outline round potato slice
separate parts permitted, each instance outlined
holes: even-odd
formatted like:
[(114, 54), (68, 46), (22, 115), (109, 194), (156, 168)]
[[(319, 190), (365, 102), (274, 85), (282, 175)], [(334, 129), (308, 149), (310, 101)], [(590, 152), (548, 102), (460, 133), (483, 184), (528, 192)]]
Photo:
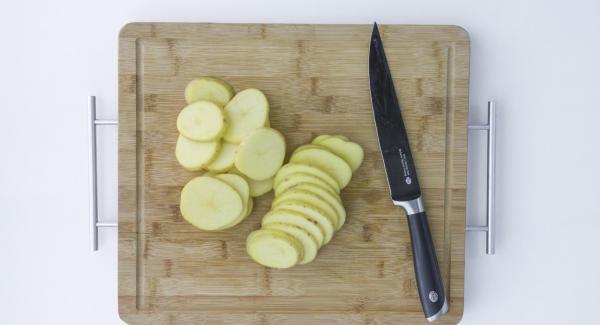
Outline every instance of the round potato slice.
[(244, 205), (241, 197), (234, 188), (222, 181), (212, 177), (201, 176), (193, 179), (186, 184), (181, 192), (180, 207), (181, 212), (184, 219), (196, 227), (203, 230), (217, 230), (230, 223), (240, 216), (244, 209)]
[(298, 227), (286, 224), (280, 223), (274, 223), (263, 226), (264, 229), (272, 229), (282, 231), (294, 237), (299, 240), (302, 244), (304, 249), (304, 254), (303, 258), (298, 264), (306, 264), (314, 260), (317, 255), (318, 249), (318, 244), (316, 240), (306, 231)]
[(283, 200), (273, 207), (275, 211), (281, 209), (298, 213), (302, 214), (308, 218), (316, 222), (319, 227), (323, 230), (324, 238), (324, 244), (329, 243), (334, 233), (335, 229), (335, 225), (331, 217), (327, 215), (324, 211), (318, 208), (314, 205), (306, 202), (301, 201), (289, 200)]
[(337, 230), (338, 230), (342, 227), (345, 222), (346, 218), (346, 211), (343, 205), (339, 196), (333, 194), (329, 191), (320, 186), (308, 183), (303, 183), (295, 186), (291, 189), (299, 190), (303, 190), (314, 194), (318, 196), (327, 202), (333, 207), (336, 212), (337, 217), (338, 215)]
[(222, 135), (226, 128), (226, 123), (223, 111), (220, 107), (213, 103), (208, 101), (200, 101), (187, 105), (179, 114), (177, 120), (177, 128), (182, 135), (192, 140), (199, 141), (207, 141), (218, 140)]
[(303, 260), (303, 245), (294, 237), (285, 232), (274, 229), (262, 229), (252, 232), (247, 239), (247, 251), (252, 259), (263, 266), (282, 269), (291, 267)]
[(277, 210), (273, 210), (269, 212), (263, 217), (262, 221), (262, 225), (265, 226), (272, 223), (281, 223), (288, 224), (299, 227), (304, 230), (311, 234), (311, 235), (317, 242), (320, 248), (324, 243), (324, 232), (321, 227), (319, 227), (317, 222), (303, 214), (283, 209), (279, 209)]
[(265, 126), (268, 120), (269, 110), (269, 105), (266, 97), (259, 89), (246, 89), (236, 94), (226, 105), (224, 110), (229, 122), (229, 126), (224, 135), (225, 140), (232, 143), (239, 143), (255, 129), (260, 128)]
[(203, 100), (204, 101), (209, 101), (214, 103), (221, 107), (225, 106), (225, 104), (231, 100), (235, 93), (233, 87), (224, 81), (215, 78), (207, 77), (202, 77), (204, 78), (195, 79), (189, 82), (185, 89), (185, 99), (188, 104)]
[[(214, 177), (224, 182), (234, 188), (240, 195), (242, 199), (245, 209), (249, 199), (249, 188), (248, 184), (244, 178), (238, 175), (232, 174), (219, 174)], [(240, 215), (245, 215), (246, 212), (244, 208), (244, 212)]]
[(236, 219), (229, 224), (228, 224), (224, 226), (217, 230), (223, 230), (231, 228), (242, 222), (244, 220), (250, 215), (251, 215), (253, 208), (253, 199), (249, 198), (248, 202), (245, 208), (245, 214), (241, 215)]
[(231, 173), (239, 175), (245, 178), (250, 188), (250, 197), (256, 197), (261, 196), (267, 193), (273, 189), (273, 184), (274, 178), (272, 177), (265, 180), (258, 181), (249, 178), (238, 170), (234, 168), (229, 172)]
[(322, 211), (325, 215), (330, 220), (336, 230), (338, 228), (338, 224), (341, 218), (338, 214), (335, 208), (325, 199), (320, 196), (313, 193), (309, 191), (294, 188), (289, 190), (285, 192), (281, 195), (276, 197), (272, 203), (272, 207), (278, 207), (280, 203), (285, 202), (290, 200), (302, 202), (309, 204), (317, 208)]
[(274, 186), (277, 187), (281, 181), (291, 174), (298, 173), (303, 173), (311, 175), (316, 177), (327, 183), (327, 185), (337, 193), (340, 191), (339, 185), (335, 179), (328, 174), (322, 170), (311, 165), (303, 164), (288, 163), (281, 168), (276, 174), (274, 182)]
[(216, 158), (221, 145), (220, 141), (206, 142), (199, 142), (191, 140), (181, 135), (179, 135), (176, 145), (175, 152), (176, 158), (183, 167), (191, 171), (197, 171), (209, 164)]
[(356, 143), (348, 141), (343, 140), (339, 138), (334, 137), (330, 137), (321, 141), (321, 142), (318, 144), (327, 148), (335, 154), (345, 160), (354, 172), (359, 168), (363, 161), (364, 157), (364, 152), (361, 146)]
[(255, 180), (265, 180), (273, 177), (282, 165), (285, 157), (285, 140), (282, 134), (276, 130), (269, 128), (260, 128), (255, 130), (242, 141), (239, 146), (235, 158), (235, 168), (248, 177)]
[(345, 141), (349, 141), (349, 140), (346, 136), (340, 135), (319, 135), (311, 142), (314, 144), (320, 144), (321, 141), (328, 138), (333, 137), (335, 137), (341, 139)]
[(320, 144), (304, 144), (295, 149), (293, 153), (291, 154), (293, 154), (299, 151), (304, 150), (309, 148), (322, 149), (328, 150), (328, 149), (324, 147), (319, 145)]
[(209, 164), (205, 167), (210, 171), (220, 173), (230, 170), (234, 166), (235, 154), (238, 145), (225, 142), (223, 142), (219, 151), (215, 159)]
[(249, 198), (247, 208), (246, 214), (244, 218), (245, 218), (251, 215), (253, 211), (254, 204), (254, 200), (253, 198)]
[(337, 195), (339, 191), (339, 188), (332, 188), (326, 183), (322, 180), (312, 175), (305, 173), (295, 173), (287, 176), (281, 180), (279, 184), (275, 188), (275, 194), (276, 196), (281, 194), (287, 190), (299, 184), (306, 183), (315, 184), (323, 187), (330, 191), (332, 194)]
[(343, 159), (329, 151), (324, 149), (310, 148), (295, 152), (289, 161), (293, 163), (298, 163), (311, 165), (321, 169), (330, 175), (338, 182), (340, 189), (343, 189), (349, 182), (352, 176), (352, 171), (349, 165)]

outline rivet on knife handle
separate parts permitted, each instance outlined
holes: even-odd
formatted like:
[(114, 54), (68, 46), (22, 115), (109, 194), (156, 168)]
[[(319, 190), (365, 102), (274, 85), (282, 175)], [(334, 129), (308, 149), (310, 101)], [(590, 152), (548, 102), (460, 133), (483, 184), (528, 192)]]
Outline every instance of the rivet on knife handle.
[(91, 247), (92, 251), (98, 251), (98, 227), (117, 227), (117, 222), (98, 222), (98, 197), (97, 174), (97, 156), (96, 133), (96, 125), (116, 125), (119, 123), (115, 120), (100, 120), (96, 119), (96, 100), (95, 96), (89, 96), (88, 104), (89, 116), (89, 167), (90, 213), (90, 231)]

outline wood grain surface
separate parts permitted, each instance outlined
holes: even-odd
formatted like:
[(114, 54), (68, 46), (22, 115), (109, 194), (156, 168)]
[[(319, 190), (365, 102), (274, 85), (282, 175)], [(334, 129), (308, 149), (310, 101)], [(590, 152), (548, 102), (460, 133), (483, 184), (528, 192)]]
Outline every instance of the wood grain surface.
[[(119, 309), (122, 319), (131, 324), (425, 324), (414, 279), (409, 234), (403, 210), (391, 204), (373, 122), (368, 83), (368, 53), (371, 25), (296, 25), (133, 23), (123, 27), (119, 40)], [(175, 161), (174, 150), (177, 137), (176, 116), (185, 104), (183, 90), (191, 79), (199, 76), (213, 76), (224, 79), (238, 90), (254, 87), (265, 91), (271, 106), (271, 125), (286, 135), (288, 153), (320, 134), (343, 134), (364, 147), (366, 160), (342, 195), (348, 214), (347, 223), (312, 263), (286, 270), (267, 269), (252, 262), (245, 252), (245, 236), (257, 228), (272, 199), (271, 193), (256, 199), (254, 213), (240, 225), (222, 232), (202, 232), (184, 221), (179, 211), (179, 193), (184, 184), (199, 174), (186, 171)], [(423, 26), (381, 25), (380, 29), (407, 126), (450, 307), (449, 313), (438, 324), (457, 324), (463, 313), (465, 201), (466, 188), (469, 43), (467, 32), (456, 26)]]

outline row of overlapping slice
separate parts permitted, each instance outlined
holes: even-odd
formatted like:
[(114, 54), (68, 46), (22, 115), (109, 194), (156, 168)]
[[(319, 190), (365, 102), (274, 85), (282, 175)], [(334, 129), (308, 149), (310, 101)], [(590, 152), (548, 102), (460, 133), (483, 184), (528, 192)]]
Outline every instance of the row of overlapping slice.
[(293, 153), (289, 161), (276, 173), (274, 181), (274, 198), (271, 209), (262, 219), (261, 228), (251, 233), (247, 239), (247, 250), (252, 259), (264, 266), (275, 268), (287, 268), (313, 261), (317, 256), (319, 249), (331, 241), (336, 231), (340, 230), (346, 221), (346, 211), (341, 200), (340, 191), (346, 187), (351, 180), (353, 174), (362, 163), (364, 154), (361, 146), (340, 135), (322, 135), (315, 138), (312, 143), (300, 146)]

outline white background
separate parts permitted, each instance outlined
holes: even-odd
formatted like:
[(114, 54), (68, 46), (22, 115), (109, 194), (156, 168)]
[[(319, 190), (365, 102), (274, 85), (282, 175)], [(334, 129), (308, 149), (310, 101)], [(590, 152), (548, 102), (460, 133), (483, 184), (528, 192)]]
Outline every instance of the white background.
[[(490, 98), (498, 102), (497, 195), (497, 255), (486, 257), (483, 233), (467, 235), (464, 324), (600, 324), (600, 259), (598, 237), (600, 230), (599, 152), (600, 121), (600, 1), (560, 1), (292, 1), (149, 1), (1, 0), (0, 15), (0, 324), (121, 324), (117, 314), (117, 239), (115, 229), (101, 230), (100, 252), (89, 252), (86, 95), (97, 94), (100, 117), (115, 118), (117, 110), (117, 39), (120, 26), (132, 21), (336, 23), (454, 24), (463, 26), (471, 35), (471, 122), (485, 122), (485, 102)], [(99, 135), (101, 218), (107, 221), (116, 218), (116, 132), (107, 126)], [(469, 194), (469, 221), (482, 221), (473, 216), (483, 214), (484, 137), (475, 135), (470, 143)]]

